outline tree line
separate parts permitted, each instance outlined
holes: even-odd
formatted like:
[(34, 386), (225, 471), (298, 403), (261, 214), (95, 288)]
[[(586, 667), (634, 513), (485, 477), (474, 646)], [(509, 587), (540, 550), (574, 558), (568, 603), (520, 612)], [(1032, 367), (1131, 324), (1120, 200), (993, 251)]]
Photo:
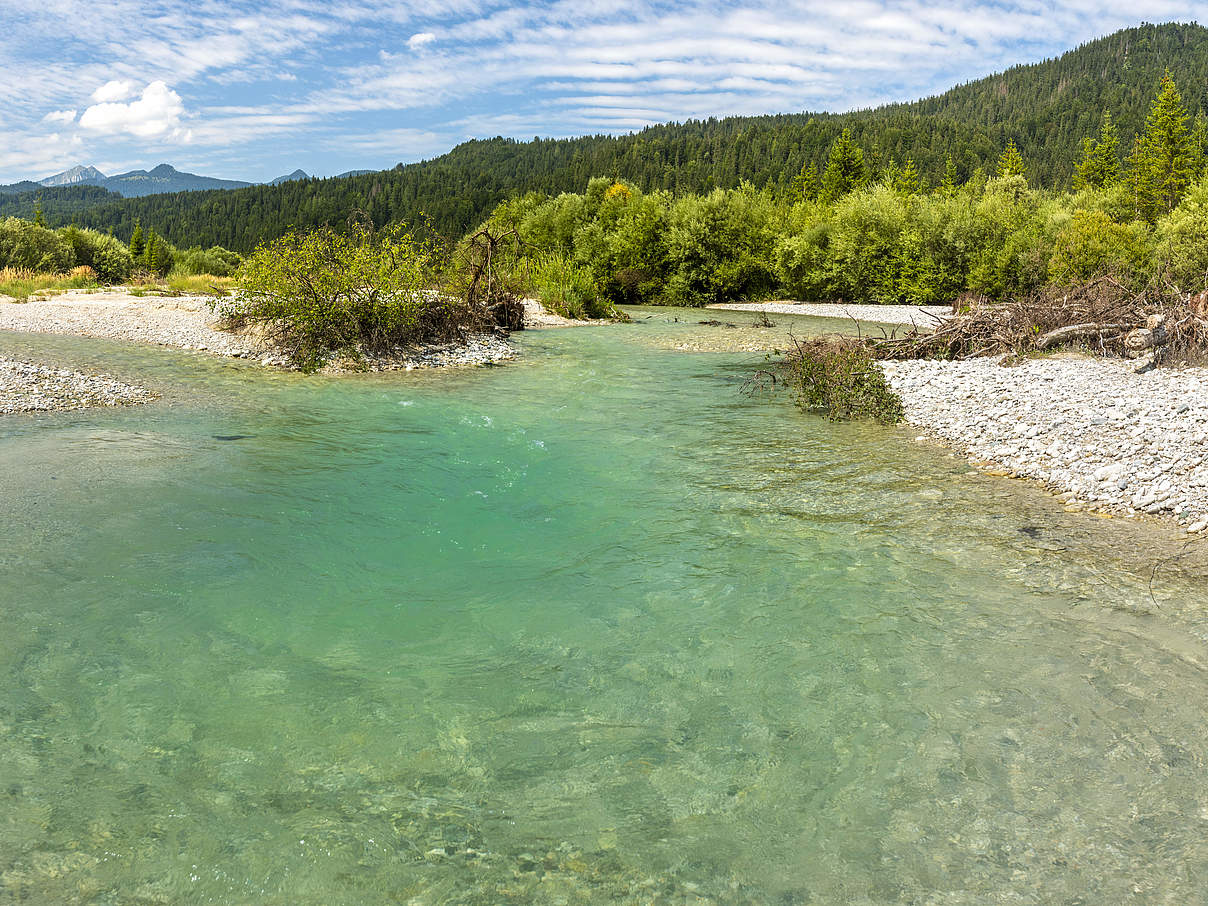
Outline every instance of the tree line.
[(926, 178), (911, 159), (876, 170), (849, 130), (837, 136), (822, 167), (807, 163), (784, 193), (745, 183), (736, 188), (681, 195), (662, 190), (647, 192), (625, 181), (596, 177), (583, 193), (529, 193), (498, 205), (487, 222), (497, 232), (515, 227), (528, 248), (541, 251), (515, 263), (519, 272), (533, 272), (533, 286), (589, 288), (602, 302), (696, 305), (777, 296), (801, 299), (917, 304), (946, 303), (966, 292), (998, 299), (1052, 285), (1074, 285), (1108, 274), (1137, 288), (1156, 280), (1192, 292), (1204, 290), (1208, 276), (1208, 169), (1202, 122), (1191, 116), (1169, 72), (1161, 79), (1142, 127), (1125, 154), (1112, 115), (1103, 113), (1095, 136), (1086, 136), (1069, 175), (1070, 190), (1038, 189), (1028, 182), (1029, 163), (1014, 142), (1008, 142), (990, 169), (961, 182), (950, 159), (937, 182)]
[(791, 196), (812, 171), (821, 180), (834, 144), (845, 134), (862, 151), (870, 182), (909, 177), (908, 164), (927, 185), (962, 184), (994, 169), (1001, 151), (1012, 142), (1023, 152), (1024, 174), (1031, 185), (1068, 190), (1084, 137), (1096, 132), (1107, 109), (1119, 134), (1128, 138), (1143, 131), (1152, 88), (1167, 68), (1190, 93), (1185, 98), (1193, 134), (1203, 121), (1208, 89), (1208, 30), (1196, 25), (1142, 25), (1084, 45), (1056, 59), (1021, 67), (956, 87), (934, 98), (845, 114), (795, 114), (698, 120), (654, 126), (631, 135), (521, 141), (497, 138), (467, 142), (437, 158), (385, 171), (337, 179), (314, 179), (234, 190), (178, 193), (123, 199), (91, 187), (65, 187), (0, 194), (0, 214), (30, 218), (39, 201), (49, 223), (93, 228), (129, 240), (137, 221), (177, 246), (221, 246), (243, 253), (284, 232), (329, 224), (340, 229), (353, 210), (367, 211), (378, 226), (405, 221), (446, 237), (460, 237), (504, 199), (534, 191), (550, 195), (581, 190), (595, 176), (621, 181), (646, 193), (702, 194), (749, 184), (778, 196)]

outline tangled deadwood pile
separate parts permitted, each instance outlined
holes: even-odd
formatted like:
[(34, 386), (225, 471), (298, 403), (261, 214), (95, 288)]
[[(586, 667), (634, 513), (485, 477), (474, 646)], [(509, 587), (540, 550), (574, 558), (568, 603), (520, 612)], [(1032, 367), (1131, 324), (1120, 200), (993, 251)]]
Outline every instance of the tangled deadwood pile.
[(1067, 289), (1049, 288), (999, 304), (978, 298), (958, 300), (956, 315), (938, 323), (931, 333), (914, 329), (903, 335), (868, 341), (880, 359), (912, 359), (919, 358), (964, 359), (987, 355), (1009, 353), (1020, 355), (1076, 343), (1101, 355), (1151, 356), (1150, 366), (1163, 358), (1202, 359), (1208, 356), (1208, 292), (1193, 296), (1173, 293), (1135, 292), (1109, 276)]

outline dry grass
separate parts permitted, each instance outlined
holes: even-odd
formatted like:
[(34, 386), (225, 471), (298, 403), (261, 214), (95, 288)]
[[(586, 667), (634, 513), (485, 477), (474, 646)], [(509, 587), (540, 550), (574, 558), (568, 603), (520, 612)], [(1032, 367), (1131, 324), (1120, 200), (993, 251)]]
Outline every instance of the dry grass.
[(74, 289), (96, 287), (98, 283), (96, 272), (89, 267), (78, 267), (66, 274), (53, 274), (39, 273), (23, 268), (0, 268), (0, 296), (8, 296), (20, 302), (24, 302), (34, 295), (52, 295)]

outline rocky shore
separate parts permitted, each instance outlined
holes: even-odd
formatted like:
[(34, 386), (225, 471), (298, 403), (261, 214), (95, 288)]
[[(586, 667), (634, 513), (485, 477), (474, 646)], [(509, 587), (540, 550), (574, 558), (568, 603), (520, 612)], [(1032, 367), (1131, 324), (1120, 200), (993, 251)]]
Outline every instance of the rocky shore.
[(1208, 530), (1208, 368), (1160, 369), (1136, 375), (1134, 362), (1069, 355), (1026, 360), (1008, 368), (991, 358), (954, 362), (924, 360), (882, 363), (888, 381), (905, 403), (907, 421), (962, 451), (982, 467), (1044, 482), (1071, 505), (1124, 515), (1150, 514), (1172, 517), (1192, 533)]
[(0, 415), (39, 411), (76, 410), (97, 406), (122, 406), (144, 403), (156, 398), (151, 391), (99, 375), (56, 369), (0, 357)]
[(774, 313), (857, 320), (863, 322), (912, 326), (922, 329), (932, 329), (938, 321), (952, 313), (950, 306), (869, 305), (838, 303), (810, 303), (787, 301), (773, 301), (757, 303), (729, 303), (710, 305), (706, 308), (726, 310)]
[[(277, 351), (267, 349), (255, 336), (218, 329), (208, 303), (210, 297), (197, 295), (168, 296), (150, 295), (138, 296), (122, 291), (71, 291), (51, 298), (19, 303), (0, 299), (0, 330), (65, 334), (139, 342), (256, 361), (265, 366), (288, 367), (288, 360)], [(367, 363), (370, 370), (376, 371), (491, 364), (514, 357), (515, 351), (505, 339), (483, 334), (464, 345), (445, 345), (400, 349), (395, 356)], [(330, 373), (364, 368), (359, 363), (343, 369), (337, 364), (324, 369)]]

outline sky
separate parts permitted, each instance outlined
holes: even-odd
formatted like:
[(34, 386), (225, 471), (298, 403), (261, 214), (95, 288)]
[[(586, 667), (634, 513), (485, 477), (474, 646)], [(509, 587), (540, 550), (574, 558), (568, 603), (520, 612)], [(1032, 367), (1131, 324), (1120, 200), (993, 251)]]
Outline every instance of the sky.
[(169, 162), (179, 169), (233, 179), (266, 180), (298, 169), (323, 176), (433, 157), (470, 138), (502, 135), (520, 138), (628, 132), (653, 123), (723, 115), (846, 110), (923, 97), (1019, 63), (1038, 61), (1137, 22), (1194, 21), (1208, 5), (1170, 0), (1053, 3), (1023, 0), (773, 0), (757, 3), (584, 0), (523, 4), (494, 0), (431, 0), (397, 3), (356, 0), (88, 0), (0, 0), (0, 183), (42, 178), (77, 164), (94, 165), (107, 174)]

